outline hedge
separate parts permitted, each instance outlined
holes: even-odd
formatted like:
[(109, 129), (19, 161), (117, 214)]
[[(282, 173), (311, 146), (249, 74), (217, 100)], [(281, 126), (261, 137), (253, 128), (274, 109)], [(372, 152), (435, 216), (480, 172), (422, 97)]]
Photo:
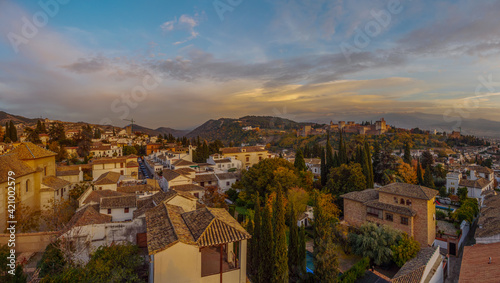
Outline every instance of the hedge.
[(345, 283), (354, 283), (357, 279), (362, 277), (364, 276), (367, 269), (369, 269), (370, 261), (368, 257), (365, 257), (362, 259), (354, 265), (340, 277), (340, 282)]

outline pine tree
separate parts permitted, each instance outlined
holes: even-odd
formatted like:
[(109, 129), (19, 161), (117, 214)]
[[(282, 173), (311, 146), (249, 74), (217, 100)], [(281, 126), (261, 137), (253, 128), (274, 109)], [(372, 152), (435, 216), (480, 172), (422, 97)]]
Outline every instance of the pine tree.
[(428, 187), (429, 188), (433, 188), (435, 187), (433, 178), (431, 168), (429, 165), (426, 168), (424, 175), (424, 186)]
[(291, 204), (290, 213), (289, 241), (288, 252), (288, 266), (290, 273), (290, 277), (293, 278), (300, 276), (299, 269), (300, 264), (299, 251), (300, 244), (299, 233), (297, 223), (297, 217), (295, 209), (292, 202)]
[(404, 162), (408, 164), (411, 164), (412, 159), (410, 150), (410, 146), (408, 142), (405, 145), (404, 158)]
[(261, 210), (260, 197), (258, 193), (257, 194), (256, 202), (254, 208), (255, 208), (254, 223), (254, 233), (251, 240), (252, 250), (251, 264), (255, 282), (262, 282), (262, 278), (259, 275), (259, 267), (261, 264), (261, 250), (260, 246), (261, 236)]
[(259, 244), (259, 254), (260, 258), (259, 271), (258, 278), (261, 278), (262, 282), (270, 282), (269, 278), (274, 272), (274, 262), (275, 264), (274, 255), (274, 235), (273, 230), (272, 217), (269, 205), (264, 202), (264, 210), (262, 218), (262, 224), (260, 233), (261, 235), (261, 240)]
[(298, 169), (299, 172), (303, 171), (307, 171), (307, 166), (306, 166), (302, 151), (299, 149), (297, 152), (295, 159), (294, 165), (296, 169)]
[(422, 170), (421, 165), (419, 160), (417, 163), (417, 180), (419, 185), (423, 185), (424, 183), (423, 177), (422, 174)]
[(281, 185), (278, 184), (277, 192), (277, 196), (274, 205), (273, 211), (274, 227), (274, 238), (275, 242), (274, 249), (274, 272), (272, 276), (272, 282), (281, 283), (288, 282), (289, 277), (288, 262), (287, 241), (286, 236), (285, 213), (283, 194)]

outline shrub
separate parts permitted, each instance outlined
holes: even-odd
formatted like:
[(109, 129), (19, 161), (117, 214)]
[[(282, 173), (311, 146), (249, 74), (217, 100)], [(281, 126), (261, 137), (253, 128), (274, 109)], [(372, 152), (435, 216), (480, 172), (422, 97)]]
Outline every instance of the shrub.
[(400, 231), (385, 225), (378, 226), (373, 223), (365, 223), (360, 228), (360, 234), (351, 233), (349, 236), (349, 240), (354, 253), (371, 259), (376, 265), (380, 265), (388, 263), (392, 260), (392, 253), (391, 246), (396, 244), (400, 236)]
[(446, 215), (446, 213), (440, 210), (436, 210), (436, 217), (438, 220), (442, 220), (445, 219)]
[(420, 249), (420, 244), (415, 240), (411, 237), (404, 233), (403, 234), (398, 241), (397, 245), (393, 245), (391, 248), (393, 261), (400, 267), (401, 267), (409, 260), (416, 256)]
[(340, 277), (340, 282), (344, 283), (353, 283), (359, 278), (363, 277), (370, 264), (370, 261), (368, 257), (365, 257), (359, 261), (354, 265)]

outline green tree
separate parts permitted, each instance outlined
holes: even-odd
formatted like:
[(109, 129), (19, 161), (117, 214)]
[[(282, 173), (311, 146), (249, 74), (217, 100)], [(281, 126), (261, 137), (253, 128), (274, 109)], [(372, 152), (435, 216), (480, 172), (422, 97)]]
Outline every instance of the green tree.
[(67, 263), (64, 257), (63, 253), (59, 247), (60, 242), (59, 240), (55, 242), (48, 245), (47, 246), (40, 260), (37, 264), (37, 266), (40, 270), (39, 277), (42, 278), (46, 276), (46, 275), (55, 274), (59, 273), (63, 271)]
[(9, 136), (12, 142), (17, 142), (18, 140), (17, 130), (12, 120), (10, 120), (9, 128), (10, 134)]
[(262, 278), (260, 277), (259, 268), (261, 264), (261, 247), (260, 249), (261, 241), (261, 229), (262, 224), (261, 217), (262, 212), (261, 211), (261, 207), (260, 198), (258, 194), (257, 195), (254, 207), (255, 211), (254, 220), (254, 228), (253, 235), (251, 241), (251, 264), (255, 282), (262, 282)]
[(393, 261), (400, 267), (401, 267), (409, 260), (415, 257), (418, 253), (420, 249), (420, 245), (414, 238), (409, 236), (404, 232), (398, 241), (395, 245), (391, 246), (392, 254)]
[(412, 158), (410, 150), (410, 145), (408, 141), (405, 145), (404, 156), (404, 158), (403, 159), (405, 163), (410, 164), (411, 164)]
[(432, 154), (429, 150), (427, 150), (422, 153), (421, 160), (422, 168), (426, 168), (429, 166), (431, 169), (434, 163), (434, 158)]
[(358, 191), (366, 189), (366, 179), (363, 173), (360, 165), (356, 163), (352, 163), (350, 164), (343, 164), (339, 167), (331, 169), (326, 187), (329, 192), (336, 194), (341, 194), (353, 191)]
[(460, 201), (465, 201), (463, 200), (467, 199), (468, 193), (468, 189), (465, 187), (461, 187), (457, 189), (457, 196), (458, 196)]
[(306, 248), (306, 235), (305, 228), (306, 227), (302, 226), (299, 231), (299, 244), (298, 257), (298, 261), (299, 267), (298, 265), (298, 270), (301, 274), (305, 274), (306, 272), (306, 253), (307, 255)]
[(275, 242), (274, 249), (274, 266), (272, 282), (288, 282), (289, 277), (288, 264), (288, 258), (287, 243), (286, 234), (285, 215), (285, 211), (283, 195), (283, 190), (279, 184), (276, 190), (277, 194), (273, 207), (274, 237)]
[(422, 168), (420, 162), (421, 161), (418, 161), (417, 166), (417, 181), (419, 185), (424, 185), (424, 181), (422, 173)]
[(328, 132), (327, 136), (326, 149), (326, 167), (327, 171), (331, 170), (329, 169), (335, 167), (334, 160), (333, 150), (331, 145), (330, 142), (330, 136)]
[(332, 207), (336, 208), (331, 196), (315, 191), (314, 200), (314, 222), (313, 226), (314, 232), (314, 265), (315, 267), (314, 274), (317, 280), (323, 282), (337, 282), (338, 268), (338, 258), (335, 252), (334, 235), (334, 225), (338, 222), (337, 215), (330, 213)]
[(259, 273), (258, 278), (261, 278), (262, 282), (270, 282), (269, 278), (274, 272), (275, 262), (274, 255), (274, 237), (272, 219), (270, 208), (268, 204), (264, 203), (264, 210), (262, 220), (261, 236), (261, 240), (259, 245), (260, 251), (259, 253), (261, 262), (259, 266)]
[(7, 272), (11, 269), (8, 265), (11, 261), (7, 258), (10, 256), (10, 248), (6, 245), (0, 245), (0, 282), (13, 283), (21, 283), (27, 282), (27, 276), (23, 273), (23, 269), (21, 265), (16, 265), (15, 270), (15, 275), (12, 275)]
[(324, 186), (326, 185), (327, 181), (328, 169), (325, 156), (325, 151), (322, 147), (320, 155), (321, 163), (320, 169), (321, 171), (321, 178), (320, 176), (321, 181), (321, 185)]
[(300, 274), (299, 270), (300, 262), (299, 252), (300, 244), (299, 233), (297, 223), (297, 215), (293, 203), (290, 203), (289, 239), (288, 254), (288, 266), (290, 273), (290, 278), (297, 278)]
[(426, 168), (424, 175), (424, 186), (428, 187), (429, 188), (433, 188), (435, 187), (433, 178), (431, 168), (429, 165)]
[(299, 149), (295, 157), (294, 166), (299, 172), (303, 171), (307, 171), (307, 166), (306, 166), (302, 151)]
[(364, 147), (365, 151), (366, 161), (368, 165), (369, 177), (369, 179), (367, 179), (367, 188), (373, 188), (374, 186), (374, 177), (373, 164), (372, 157), (369, 144), (365, 140)]
[(400, 232), (386, 225), (377, 226), (375, 223), (368, 222), (363, 224), (362, 224), (359, 230), (359, 234), (353, 233), (349, 234), (349, 240), (351, 244), (352, 251), (356, 254), (369, 258), (377, 265), (388, 263), (392, 260), (392, 253), (391, 246), (396, 245)]

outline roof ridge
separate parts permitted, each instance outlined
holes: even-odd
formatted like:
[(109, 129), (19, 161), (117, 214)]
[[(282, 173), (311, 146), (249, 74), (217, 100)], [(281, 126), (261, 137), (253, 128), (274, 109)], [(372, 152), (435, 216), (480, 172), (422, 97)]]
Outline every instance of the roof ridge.
[[(217, 220), (217, 218), (210, 210), (210, 208), (206, 207), (205, 208), (201, 208), (207, 210), (213, 218), (212, 219), (208, 225), (206, 226), (203, 232), (198, 238), (197, 240), (196, 238), (196, 243), (198, 243), (200, 239), (204, 236), (208, 229), (207, 228), (211, 226), (213, 223), (216, 218)], [(191, 230), (188, 225), (189, 230), (191, 231)]]
[[(176, 230), (175, 226), (172, 222), (170, 218), (170, 214), (166, 203), (164, 202), (162, 203), (167, 215), (166, 219), (170, 224), (175, 235), (176, 239), (177, 240), (173, 242), (175, 242), (179, 241), (179, 236)], [(184, 219), (183, 220), (184, 222)]]

